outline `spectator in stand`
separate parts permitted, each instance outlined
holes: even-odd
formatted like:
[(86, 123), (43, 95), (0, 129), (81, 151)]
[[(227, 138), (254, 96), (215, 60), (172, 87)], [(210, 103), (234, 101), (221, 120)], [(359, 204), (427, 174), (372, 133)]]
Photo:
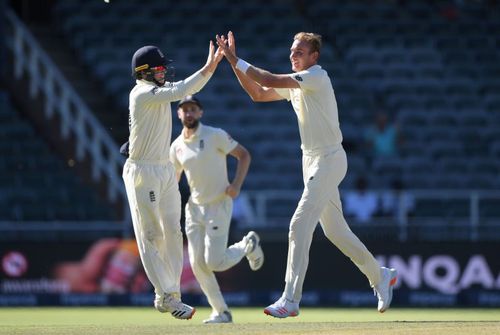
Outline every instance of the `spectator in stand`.
[(375, 120), (375, 124), (366, 130), (365, 137), (369, 150), (370, 156), (379, 157), (390, 157), (398, 155), (398, 147), (400, 140), (397, 124), (389, 124), (388, 115), (384, 112), (377, 112)]

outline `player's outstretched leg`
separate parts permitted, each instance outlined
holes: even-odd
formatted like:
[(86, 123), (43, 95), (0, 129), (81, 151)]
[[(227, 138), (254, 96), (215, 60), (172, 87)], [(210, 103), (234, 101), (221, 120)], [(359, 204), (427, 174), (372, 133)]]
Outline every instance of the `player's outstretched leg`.
[(260, 237), (255, 231), (251, 231), (243, 238), (247, 240), (247, 244), (245, 250), (247, 259), (249, 263), (250, 268), (254, 271), (259, 270), (262, 266), (264, 262), (264, 254), (262, 249), (260, 245)]
[(390, 306), (392, 300), (393, 292), (393, 288), (397, 281), (397, 271), (392, 268), (381, 267), (381, 272), (382, 274), (380, 283), (374, 286), (374, 293), (378, 299), (378, 311), (381, 313), (385, 312)]
[(226, 310), (221, 314), (219, 314), (215, 312), (212, 313), (208, 319), (202, 321), (206, 324), (217, 323), (232, 323), (232, 315), (230, 311)]
[(278, 318), (294, 317), (299, 315), (299, 304), (291, 301), (283, 296), (275, 302), (264, 309), (264, 313), (271, 316)]
[(195, 313), (195, 308), (183, 303), (177, 298), (172, 294), (165, 294), (161, 295), (155, 294), (154, 304), (155, 308), (162, 313), (170, 312), (173, 316), (178, 319), (185, 319), (190, 320)]

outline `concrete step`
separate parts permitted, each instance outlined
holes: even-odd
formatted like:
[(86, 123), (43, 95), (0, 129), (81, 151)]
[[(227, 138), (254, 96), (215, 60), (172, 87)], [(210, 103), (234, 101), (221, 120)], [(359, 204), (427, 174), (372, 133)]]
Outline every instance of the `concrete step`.
[(56, 27), (48, 23), (41, 23), (29, 24), (29, 27), (38, 40), (42, 47), (48, 54), (66, 78), (107, 130), (113, 129), (110, 133), (117, 143), (121, 143), (128, 133), (128, 127), (127, 118), (120, 114), (124, 114), (113, 99), (102, 92), (101, 85), (99, 79), (93, 77), (90, 72), (86, 70), (84, 65), (80, 61), (76, 52), (72, 49), (62, 33), (58, 31)]

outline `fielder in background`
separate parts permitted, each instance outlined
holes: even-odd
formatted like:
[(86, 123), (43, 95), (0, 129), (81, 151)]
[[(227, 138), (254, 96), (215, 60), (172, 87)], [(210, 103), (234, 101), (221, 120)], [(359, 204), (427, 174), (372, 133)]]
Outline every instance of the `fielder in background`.
[(145, 46), (136, 51), (132, 59), (132, 74), (136, 81), (135, 87), (131, 90), (129, 100), (129, 157), (124, 166), (123, 175), (133, 223), (134, 230), (142, 262), (146, 273), (154, 288), (155, 294), (154, 307), (162, 313), (169, 312), (177, 319), (190, 319), (195, 312), (194, 308), (181, 302), (180, 289), (180, 280), (183, 263), (183, 244), (180, 226), (181, 208), (181, 199), (173, 165), (169, 159), (172, 125), (172, 119), (170, 103), (197, 92), (208, 82), (223, 56), (210, 41), (207, 62), (201, 69), (186, 79), (178, 82), (167, 82), (165, 77), (168, 61), (160, 49), (154, 46)]
[[(382, 267), (359, 239), (352, 232), (344, 219), (338, 187), (347, 172), (347, 158), (343, 148), (336, 101), (330, 78), (325, 70), (317, 63), (320, 55), (321, 35), (302, 32), (295, 35), (290, 51), (290, 59), (293, 73), (277, 75), (256, 67), (237, 57), (234, 36), (230, 31), (227, 38), (217, 36), (217, 43), (232, 67), (241, 85), (254, 101), (265, 102), (286, 99), (291, 102), (297, 116), (301, 141), (304, 190), (290, 224), (288, 257), (284, 292), (278, 300), (264, 310), (265, 314), (280, 318), (298, 315), (304, 280), (309, 260), (309, 251), (314, 231), (319, 220), (326, 237), (355, 263), (368, 279), (378, 298), (378, 310), (383, 313), (391, 304), (393, 287), (397, 277), (396, 270)], [(340, 269), (335, 269), (338, 276), (342, 273)]]
[[(251, 159), (249, 152), (228, 135), (224, 130), (204, 125), (200, 122), (203, 112), (201, 102), (193, 96), (187, 96), (178, 104), (178, 116), (183, 125), (182, 133), (174, 141), (170, 149), (170, 158), (175, 167), (178, 181), (184, 171), (190, 188), (191, 194), (185, 210), (189, 257), (193, 271), (213, 311), (210, 317), (203, 323), (232, 323), (232, 316), (222, 295), (213, 271), (225, 271), (238, 263), (246, 255), (251, 269), (255, 271), (262, 267), (264, 259), (259, 237), (255, 232), (251, 231), (239, 242), (227, 247), (230, 224), (234, 198), (238, 196), (249, 167)], [(229, 184), (227, 173), (227, 154), (235, 157), (238, 161), (233, 181)]]

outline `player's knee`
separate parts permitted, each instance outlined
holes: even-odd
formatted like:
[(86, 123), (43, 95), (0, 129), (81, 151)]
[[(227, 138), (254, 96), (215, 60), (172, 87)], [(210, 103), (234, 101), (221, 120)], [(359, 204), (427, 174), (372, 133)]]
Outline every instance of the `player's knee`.
[(212, 271), (219, 271), (222, 264), (222, 260), (218, 257), (208, 256), (205, 260), (206, 266)]
[(303, 224), (301, 225), (299, 221), (299, 224), (292, 224), (290, 227), (289, 233), (288, 235), (289, 241), (295, 241), (303, 239), (307, 239), (312, 238), (312, 236), (314, 232), (314, 226), (308, 227)]
[(174, 236), (183, 238), (182, 237), (182, 232), (180, 226), (170, 225), (166, 225), (162, 228), (164, 229), (164, 234), (168, 236)]
[(195, 276), (198, 276), (204, 272), (205, 269), (206, 271), (206, 266), (204, 262), (191, 262), (191, 267)]
[(189, 261), (192, 268), (206, 268), (206, 264), (202, 252), (201, 254), (199, 253), (194, 252), (189, 254)]

